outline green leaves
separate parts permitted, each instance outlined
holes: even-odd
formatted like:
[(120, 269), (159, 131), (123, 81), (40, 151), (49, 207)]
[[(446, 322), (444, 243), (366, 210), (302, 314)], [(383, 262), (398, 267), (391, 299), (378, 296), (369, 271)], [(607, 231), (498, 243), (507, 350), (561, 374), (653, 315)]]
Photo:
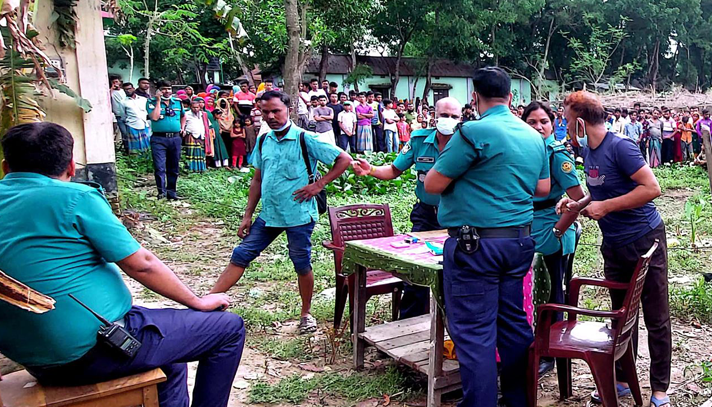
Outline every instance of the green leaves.
[[(416, 177), (414, 173), (410, 170), (403, 172), (397, 179), (386, 181), (368, 176), (359, 177), (352, 170), (348, 170), (335, 180), (324, 188), (330, 196), (345, 197), (357, 195), (369, 196), (370, 195), (383, 195), (390, 194), (407, 189), (414, 190)], [(369, 153), (364, 156), (372, 166), (390, 165), (398, 154), (396, 153)]]
[(50, 84), (61, 93), (62, 93), (74, 99), (75, 103), (81, 108), (83, 109), (85, 113), (89, 113), (92, 109), (92, 105), (88, 100), (83, 98), (77, 94), (69, 87), (53, 79), (49, 79)]

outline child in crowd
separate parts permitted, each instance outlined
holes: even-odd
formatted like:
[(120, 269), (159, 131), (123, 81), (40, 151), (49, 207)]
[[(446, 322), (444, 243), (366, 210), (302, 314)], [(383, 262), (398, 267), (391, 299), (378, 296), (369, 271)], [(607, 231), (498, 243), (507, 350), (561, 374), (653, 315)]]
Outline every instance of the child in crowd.
[(410, 139), (410, 127), (407, 122), (404, 113), (398, 114), (399, 120), (397, 123), (398, 135), (400, 143), (398, 152), (403, 147)]
[(410, 126), (410, 131), (413, 132), (417, 130), (419, 130), (423, 128), (424, 116), (420, 114), (419, 114), (416, 119)]
[(245, 136), (245, 145), (247, 157), (247, 162), (249, 163), (250, 156), (255, 147), (257, 135), (257, 125), (253, 123), (252, 118), (245, 118), (245, 125), (243, 129)]
[(242, 168), (243, 164), (243, 160), (246, 152), (245, 149), (245, 134), (241, 125), (240, 121), (236, 119), (233, 124), (232, 135), (231, 133), (232, 141), (231, 162), (233, 168)]

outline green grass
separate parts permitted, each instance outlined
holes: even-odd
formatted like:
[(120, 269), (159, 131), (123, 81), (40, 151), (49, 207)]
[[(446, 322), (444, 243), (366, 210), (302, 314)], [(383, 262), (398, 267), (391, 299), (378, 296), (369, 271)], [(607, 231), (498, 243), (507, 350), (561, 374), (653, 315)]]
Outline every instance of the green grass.
[(696, 319), (704, 323), (712, 323), (712, 283), (706, 283), (702, 277), (698, 277), (691, 286), (685, 287), (673, 287), (670, 293), (670, 303), (671, 313), (675, 316), (683, 320), (687, 320)]
[(671, 166), (664, 165), (653, 169), (663, 191), (664, 192), (669, 189), (686, 188), (701, 189), (709, 194), (709, 183), (705, 169), (698, 166), (691, 167), (687, 165), (682, 165), (676, 164)]
[(397, 368), (391, 367), (382, 372), (354, 373), (336, 372), (316, 375), (306, 380), (298, 373), (283, 379), (274, 385), (266, 382), (259, 382), (251, 388), (249, 396), (249, 403), (300, 403), (306, 399), (310, 393), (316, 392), (320, 398), (339, 397), (354, 402), (370, 398), (381, 398), (385, 395), (403, 394), (399, 398), (407, 398), (412, 396), (411, 389), (415, 384)]
[(313, 340), (311, 336), (302, 336), (290, 339), (286, 338), (277, 338), (268, 336), (256, 337), (248, 337), (249, 344), (254, 344), (255, 348), (273, 358), (281, 360), (291, 360), (308, 361), (319, 357), (321, 355), (315, 355), (313, 351), (311, 341)]

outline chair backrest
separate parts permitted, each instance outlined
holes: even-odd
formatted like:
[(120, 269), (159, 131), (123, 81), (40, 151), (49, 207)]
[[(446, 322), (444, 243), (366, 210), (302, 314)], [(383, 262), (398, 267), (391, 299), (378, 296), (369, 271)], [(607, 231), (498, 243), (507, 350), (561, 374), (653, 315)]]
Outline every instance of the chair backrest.
[(623, 310), (622, 325), (617, 326), (616, 338), (614, 340), (614, 345), (617, 352), (624, 349), (631, 337), (633, 330), (637, 323), (642, 292), (652, 256), (659, 246), (657, 239), (647, 253), (640, 257), (630, 282), (621, 310)]
[[(335, 246), (344, 247), (346, 242), (353, 240), (369, 239), (374, 238), (385, 237), (394, 235), (390, 210), (388, 204), (359, 204), (339, 207), (328, 207), (332, 238), (332, 242)], [(335, 257), (337, 274), (341, 272), (341, 264), (342, 252), (335, 252)]]

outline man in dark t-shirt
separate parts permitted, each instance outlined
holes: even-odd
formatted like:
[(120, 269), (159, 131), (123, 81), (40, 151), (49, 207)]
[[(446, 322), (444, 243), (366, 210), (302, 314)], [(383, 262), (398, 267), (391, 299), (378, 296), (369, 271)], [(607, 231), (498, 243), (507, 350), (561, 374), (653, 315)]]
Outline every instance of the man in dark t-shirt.
[[(581, 213), (585, 216), (597, 220), (603, 236), (601, 251), (604, 261), (604, 273), (607, 280), (629, 283), (640, 257), (648, 252), (657, 243), (657, 249), (652, 254), (642, 293), (641, 300), (645, 323), (648, 333), (648, 346), (650, 354), (650, 369), (651, 405), (669, 407), (670, 401), (666, 393), (670, 382), (671, 360), (671, 328), (668, 297), (668, 269), (665, 225), (652, 200), (659, 196), (661, 192), (657, 179), (643, 158), (637, 145), (633, 140), (608, 131), (605, 126), (606, 113), (600, 102), (593, 94), (581, 91), (569, 95), (564, 102), (565, 116), (573, 143), (581, 146), (588, 187), (593, 200)], [(617, 390), (619, 398), (631, 394), (624, 372), (616, 367)], [(612, 309), (618, 309), (622, 306), (626, 291), (611, 291)], [(571, 199), (564, 198), (557, 207), (558, 211), (569, 211)], [(637, 324), (633, 333), (633, 351), (637, 351)], [(592, 395), (593, 402), (601, 402), (601, 397), (595, 390)]]
[(338, 139), (338, 135), (340, 134), (340, 128), (338, 119), (338, 115), (344, 110), (344, 106), (339, 103), (339, 95), (335, 93), (331, 93), (329, 96), (329, 102), (326, 106), (332, 109), (333, 113), (332, 125), (332, 129), (334, 133), (335, 138)]

